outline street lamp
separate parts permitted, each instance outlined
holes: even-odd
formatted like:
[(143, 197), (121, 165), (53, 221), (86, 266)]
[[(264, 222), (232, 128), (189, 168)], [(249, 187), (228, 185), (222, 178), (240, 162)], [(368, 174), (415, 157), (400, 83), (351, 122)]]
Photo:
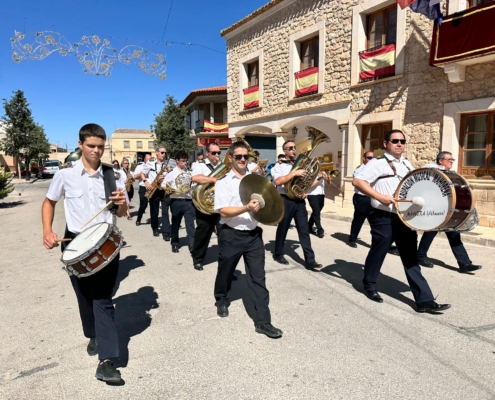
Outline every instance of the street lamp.
[(295, 125), (292, 129), (292, 132), (293, 136), (296, 136), (298, 131), (298, 129)]

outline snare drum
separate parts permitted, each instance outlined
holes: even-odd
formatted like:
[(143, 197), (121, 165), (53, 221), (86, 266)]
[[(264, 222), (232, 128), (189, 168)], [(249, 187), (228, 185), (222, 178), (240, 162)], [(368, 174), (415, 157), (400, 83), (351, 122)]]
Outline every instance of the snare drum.
[(79, 234), (71, 241), (65, 249), (62, 255), (61, 261), (65, 264), (64, 268), (69, 274), (82, 278), (92, 275), (104, 268), (115, 258), (123, 244), (123, 238), (120, 230), (114, 225), (103, 222), (86, 229)]
[(408, 202), (400, 202), (396, 203), (398, 215), (404, 223), (413, 230), (428, 231), (468, 231), (474, 229), (478, 224), (478, 219), (475, 207), (475, 198), (474, 193), (467, 181), (460, 175), (452, 171), (448, 171), (432, 168), (421, 168), (409, 172), (401, 181), (395, 195), (396, 200), (412, 200), (419, 197), (423, 199), (424, 205), (419, 205)]

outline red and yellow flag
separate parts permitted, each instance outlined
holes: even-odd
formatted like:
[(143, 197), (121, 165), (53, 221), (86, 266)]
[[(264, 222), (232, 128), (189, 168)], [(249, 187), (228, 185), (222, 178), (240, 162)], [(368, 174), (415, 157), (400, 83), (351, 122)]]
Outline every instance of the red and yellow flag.
[(395, 44), (390, 44), (379, 48), (380, 49), (369, 51), (364, 51), (359, 54), (360, 60), (360, 68), (359, 81), (382, 78), (388, 76), (393, 76), (395, 73)]
[(314, 68), (309, 68), (305, 70), (295, 73), (295, 96), (301, 96), (313, 93), (318, 91), (318, 67), (312, 67)]
[(227, 131), (228, 129), (228, 124), (226, 123), (214, 123), (207, 120), (204, 120), (204, 131), (218, 132)]
[(248, 88), (244, 89), (244, 109), (259, 107), (259, 86), (253, 86)]

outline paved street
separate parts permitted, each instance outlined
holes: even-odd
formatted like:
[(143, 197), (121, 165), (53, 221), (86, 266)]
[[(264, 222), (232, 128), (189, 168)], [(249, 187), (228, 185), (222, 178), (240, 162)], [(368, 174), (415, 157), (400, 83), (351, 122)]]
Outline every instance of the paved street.
[[(275, 227), (265, 227), (267, 285), (270, 291), (273, 324), (284, 331), (283, 339), (272, 340), (255, 332), (250, 315), (251, 303), (247, 293), (243, 265), (239, 265), (231, 296), (230, 317), (217, 318), (212, 291), (216, 270), (216, 237), (212, 241), (204, 271), (198, 272), (193, 269), (184, 237), (180, 254), (171, 253), (169, 243), (152, 236), (150, 225), (135, 226), (134, 221), (118, 220), (127, 244), (122, 250), (118, 290), (114, 299), (120, 339), (123, 386), (109, 386), (93, 378), (98, 360), (85, 354), (87, 341), (82, 334), (75, 296), (65, 272), (61, 270), (60, 248), (48, 252), (42, 245), (40, 208), (50, 181), (39, 181), (15, 188), (22, 196), (6, 198), (0, 204), (0, 218), (2, 229), (2, 255), (0, 263), (0, 398), (5, 399), (428, 399), (495, 399), (495, 274), (493, 267), (494, 249), (466, 243), (471, 259), (485, 267), (475, 275), (460, 275), (447, 241), (441, 237), (433, 243), (429, 256), (443, 265), (423, 271), (440, 303), (450, 302), (453, 307), (442, 315), (416, 314), (399, 258), (391, 255), (386, 258), (378, 288), (384, 299), (383, 305), (370, 302), (361, 291), (362, 268), (371, 239), (367, 227), (363, 229), (359, 249), (352, 249), (345, 244), (350, 223), (324, 219), (325, 239), (311, 238), (317, 259), (325, 267), (319, 272), (310, 272), (301, 267), (302, 257), (295, 228), (290, 230), (286, 247), (290, 265), (285, 267), (273, 262), (271, 256), (275, 235)], [(59, 202), (54, 224), (60, 237), (64, 230), (63, 205)]]

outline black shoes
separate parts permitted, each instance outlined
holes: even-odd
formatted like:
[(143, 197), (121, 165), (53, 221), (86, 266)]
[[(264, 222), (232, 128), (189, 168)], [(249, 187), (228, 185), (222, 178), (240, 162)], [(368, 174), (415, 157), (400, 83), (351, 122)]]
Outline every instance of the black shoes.
[(172, 251), (173, 253), (177, 253), (179, 252), (179, 248), (178, 245), (172, 245)]
[(100, 380), (107, 382), (112, 382), (116, 383), (121, 381), (121, 375), (119, 371), (113, 366), (113, 364), (107, 361), (99, 364), (96, 371), (95, 377)]
[(424, 259), (424, 260), (419, 261), (419, 265), (425, 267), (429, 268), (433, 268), (434, 266), (434, 264), (430, 261), (428, 259)]
[(284, 265), (288, 265), (290, 263), (283, 257), (285, 256), (281, 256), (277, 257), (273, 256), (274, 261), (278, 262), (279, 263)]
[(475, 271), (480, 269), (483, 267), (480, 265), (475, 265), (471, 263), (472, 264), (461, 265), (459, 268), (459, 272), (462, 273), (467, 273)]
[(135, 223), (136, 226), (140, 226), (141, 224), (141, 222), (138, 218)]
[(220, 317), (228, 317), (229, 315), (229, 313), (227, 305), (223, 304), (219, 304), (221, 305), (217, 305), (217, 315)]
[(98, 350), (96, 338), (91, 338), (87, 346), (87, 352), (89, 356), (94, 356), (98, 354)]
[(452, 306), (449, 304), (439, 304), (434, 301), (428, 301), (430, 302), (418, 303), (417, 304), (417, 312), (424, 313), (434, 313), (443, 311), (448, 309)]
[(355, 241), (348, 241), (347, 243), (350, 247), (355, 248), (357, 248), (357, 245)]
[(381, 303), (384, 301), (376, 290), (365, 290), (364, 292), (369, 299), (376, 302)]
[(316, 263), (318, 262), (314, 262), (309, 264), (308, 264), (304, 267), (308, 270), (314, 270), (322, 267), (322, 264)]
[(201, 263), (194, 263), (194, 268), (195, 270), (202, 271), (203, 269), (203, 267)]
[(255, 331), (258, 333), (264, 334), (269, 337), (272, 338), (278, 338), (282, 337), (283, 332), (279, 329), (275, 328), (271, 323), (266, 323), (268, 324), (255, 324)]
[(154, 229), (156, 230), (153, 230), (153, 236), (157, 237), (160, 236), (160, 233), (158, 229)]
[(317, 237), (320, 238), (324, 238), (324, 232), (321, 232), (317, 234)]
[(168, 236), (163, 236), (163, 240), (167, 242), (170, 241), (170, 237)]

